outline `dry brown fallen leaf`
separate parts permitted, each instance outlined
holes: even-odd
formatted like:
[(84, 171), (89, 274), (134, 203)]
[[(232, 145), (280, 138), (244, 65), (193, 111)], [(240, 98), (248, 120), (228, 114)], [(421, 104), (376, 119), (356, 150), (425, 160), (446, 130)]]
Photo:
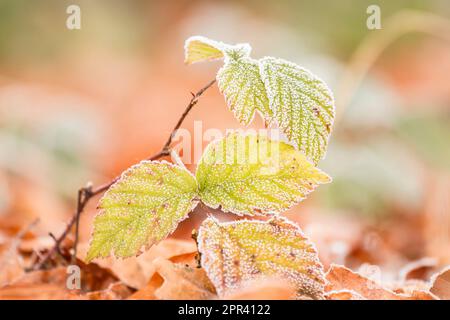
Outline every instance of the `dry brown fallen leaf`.
[[(190, 241), (174, 239), (169, 238), (154, 246), (139, 256), (125, 259), (117, 259), (113, 257), (105, 259), (98, 259), (94, 261), (101, 267), (110, 269), (122, 282), (131, 287), (138, 289), (145, 287), (155, 272), (155, 267), (152, 262), (158, 257), (168, 259), (172, 257), (196, 251), (196, 246), (194, 241)], [(84, 244), (80, 247), (78, 256), (82, 261), (86, 254), (88, 248), (88, 244)]]
[(23, 276), (24, 272), (24, 268), (22, 260), (17, 251), (16, 245), (14, 245), (14, 241), (9, 241), (5, 244), (0, 246), (0, 288), (11, 283)]
[(37, 271), (26, 274), (20, 279), (9, 285), (0, 288), (0, 299), (10, 299), (14, 300), (31, 299), (43, 300), (62, 299), (66, 299), (70, 298), (70, 293), (66, 288), (65, 282), (66, 280), (66, 268), (62, 267), (46, 271)]
[(354, 291), (350, 290), (341, 290), (339, 291), (331, 291), (326, 293), (325, 296), (327, 300), (368, 300), (363, 297)]
[(408, 296), (420, 296), (420, 292), (425, 292), (429, 294), (430, 285), (428, 281), (418, 280), (413, 279), (411, 280), (401, 281), (397, 283), (392, 284), (391, 288), (395, 293), (402, 294)]
[(431, 283), (432, 283), (430, 291), (435, 295), (441, 299), (446, 300), (450, 300), (450, 266), (448, 267), (447, 267), (443, 270), (432, 277)]
[(132, 299), (151, 299), (174, 300), (197, 300), (212, 299), (216, 298), (215, 290), (203, 269), (199, 268), (194, 268), (185, 264), (174, 263), (165, 259), (159, 258), (154, 260), (155, 274), (150, 280), (147, 286), (138, 291), (129, 298)]
[(436, 269), (437, 265), (437, 260), (433, 258), (426, 257), (412, 262), (408, 264), (400, 270), (400, 280), (405, 281), (414, 279), (428, 281), (433, 273)]
[(13, 237), (6, 236), (0, 243), (0, 287), (4, 286), (8, 284), (12, 283), (22, 277), (24, 273), (25, 264), (22, 257), (19, 253), (18, 249), (25, 236), (29, 233), (30, 229), (31, 229), (37, 224), (38, 220), (34, 220), (33, 222), (29, 224), (24, 228), (15, 233)]
[(0, 300), (60, 300), (71, 299), (71, 294), (64, 288), (58, 285), (52, 284), (41, 283), (35, 284), (29, 284), (25, 285), (18, 283), (19, 284), (10, 285), (6, 286), (0, 290)]
[(326, 278), (329, 282), (326, 287), (326, 291), (332, 291), (351, 290), (365, 298), (371, 300), (418, 300), (416, 299), (425, 300), (431, 300), (435, 298), (432, 294), (423, 291), (415, 290), (409, 296), (401, 294), (398, 294), (388, 289), (383, 287), (374, 281), (358, 274), (343, 266), (337, 265), (331, 265), (329, 270), (326, 275)]
[(154, 274), (147, 284), (147, 285), (143, 287), (127, 298), (130, 300), (157, 300), (157, 297), (155, 295), (155, 291), (159, 288), (160, 288), (164, 281), (164, 280), (158, 273), (154, 273)]
[(95, 264), (85, 265), (81, 262), (80, 266), (81, 270), (81, 290), (71, 290), (67, 289), (67, 267), (60, 267), (48, 270), (36, 271), (24, 274), (22, 277), (10, 284), (0, 288), (0, 299), (36, 299), (40, 300), (71, 299), (122, 299), (127, 297), (133, 292), (122, 283), (117, 282), (118, 280), (110, 271), (102, 268)]
[(53, 283), (25, 283), (19, 282), (0, 289), (0, 300), (118, 300), (127, 298), (132, 293), (128, 287), (123, 284), (118, 282), (110, 285), (108, 289), (84, 293), (77, 290), (68, 290), (63, 284)]
[(173, 256), (168, 259), (169, 260), (174, 263), (178, 263), (190, 265), (190, 266), (194, 267), (198, 266), (199, 263), (197, 259), (199, 258), (198, 253), (196, 250), (195, 252), (191, 252)]
[(96, 291), (103, 290), (107, 288), (111, 285), (119, 281), (118, 277), (110, 270), (102, 267), (94, 263), (85, 264), (81, 261), (77, 261), (77, 265), (80, 266), (81, 272), (81, 277), (82, 281), (81, 286), (83, 291)]
[(125, 299), (130, 296), (132, 292), (127, 286), (120, 282), (116, 282), (109, 285), (108, 289), (103, 290), (90, 292), (83, 294), (78, 295), (74, 294), (70, 295), (70, 299), (89, 300), (120, 300)]
[(224, 300), (291, 300), (296, 298), (296, 291), (294, 287), (288, 282), (281, 279), (259, 279), (257, 280), (252, 280), (245, 283), (238, 289), (228, 294), (223, 297)]

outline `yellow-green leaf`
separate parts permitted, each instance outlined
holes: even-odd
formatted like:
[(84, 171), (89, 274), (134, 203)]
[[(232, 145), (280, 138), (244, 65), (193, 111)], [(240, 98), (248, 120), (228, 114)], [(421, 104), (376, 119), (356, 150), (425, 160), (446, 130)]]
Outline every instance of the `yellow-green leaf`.
[(307, 70), (294, 63), (285, 60), (268, 57), (258, 60), (250, 58), (251, 47), (247, 44), (230, 45), (198, 36), (187, 39), (185, 47), (186, 62), (190, 63), (225, 57), (225, 63), (217, 75), (218, 85), (235, 117), (245, 126), (253, 120), (255, 110), (259, 111), (265, 120), (270, 123), (276, 123), (294, 145), (306, 155), (308, 159), (316, 165), (325, 155), (335, 114), (334, 98), (331, 91), (323, 81)]
[(252, 120), (257, 109), (268, 122), (271, 118), (271, 111), (269, 107), (269, 103), (264, 85), (259, 73), (259, 63), (255, 60), (245, 56), (237, 59), (231, 57), (227, 57), (224, 65), (219, 71), (217, 75), (218, 85), (220, 90), (224, 95), (230, 109), (241, 124), (248, 125)]
[(329, 137), (334, 119), (335, 112), (334, 101), (332, 93), (325, 83), (308, 71), (291, 62), (284, 60), (267, 57), (260, 60), (260, 68), (261, 76), (264, 82), (273, 116), (281, 130), (287, 135), (290, 141), (294, 142), (303, 153), (312, 161), (317, 164), (319, 160), (323, 158), (326, 152)]
[(224, 55), (223, 52), (224, 44), (201, 36), (194, 36), (187, 39), (185, 43), (185, 63), (190, 64), (207, 60), (221, 59)]
[(275, 216), (267, 222), (242, 220), (234, 222), (220, 223), (214, 218), (209, 218), (205, 220), (199, 230), (198, 245), (201, 256), (201, 263), (215, 287), (219, 295), (223, 296), (229, 292), (239, 288), (240, 284), (262, 277), (279, 277), (291, 282), (297, 288), (299, 297), (303, 298), (322, 299), (324, 290), (324, 282), (323, 268), (318, 258), (317, 252), (314, 246), (304, 235), (298, 226), (279, 216)]
[(215, 208), (221, 207), (222, 211), (248, 215), (278, 213), (285, 210), (304, 199), (317, 185), (330, 182), (330, 177), (307, 161), (304, 155), (291, 146), (283, 142), (273, 141), (262, 135), (241, 135), (237, 133), (231, 133), (226, 138), (210, 143), (199, 162), (196, 174), (199, 187), (199, 194), (202, 201), (210, 207)]
[(86, 260), (90, 261), (96, 257), (108, 257), (112, 251), (116, 257), (128, 257), (138, 254), (143, 246), (150, 247), (168, 236), (196, 205), (197, 185), (195, 178), (185, 169), (167, 162), (149, 161), (144, 161), (124, 172), (122, 176), (105, 194), (100, 200), (99, 205), (100, 212), (94, 220), (94, 230)]

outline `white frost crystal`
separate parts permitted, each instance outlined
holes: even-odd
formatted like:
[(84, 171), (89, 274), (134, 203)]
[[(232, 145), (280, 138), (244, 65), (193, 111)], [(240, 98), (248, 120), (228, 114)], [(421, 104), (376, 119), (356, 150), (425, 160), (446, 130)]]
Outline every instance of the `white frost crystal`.
[(105, 194), (101, 199), (99, 203), (100, 212), (94, 220), (94, 230), (86, 260), (90, 261), (98, 257), (108, 257), (112, 251), (118, 257), (124, 258), (137, 255), (142, 247), (149, 247), (167, 237), (198, 203), (195, 199), (197, 192), (197, 182), (190, 172), (183, 168), (164, 161), (144, 161), (124, 172), (121, 177)]
[(323, 299), (324, 282), (323, 268), (318, 258), (317, 252), (313, 244), (307, 239), (298, 226), (279, 216), (275, 216), (267, 222), (243, 220), (234, 222), (222, 223), (211, 217), (205, 220), (199, 230), (198, 240), (199, 250), (201, 254), (201, 263), (216, 288), (218, 294), (222, 296), (238, 288), (242, 283), (262, 277), (279, 277), (292, 283), (297, 289), (298, 298)]
[(331, 181), (329, 176), (312, 165), (303, 154), (290, 145), (283, 142), (273, 141), (262, 135), (250, 135), (244, 136), (233, 132), (225, 138), (211, 143), (205, 151), (198, 165), (196, 175), (199, 187), (199, 194), (202, 201), (210, 207), (215, 208), (221, 207), (223, 211), (243, 215), (262, 215), (278, 213), (286, 210), (302, 200), (320, 184), (324, 184)]
[(335, 110), (333, 94), (324, 82), (307, 70), (289, 61), (268, 57), (258, 60), (250, 58), (251, 47), (247, 44), (229, 45), (202, 37), (197, 36), (187, 39), (185, 47), (186, 61), (190, 63), (224, 57), (225, 61), (224, 66), (219, 70), (217, 77), (219, 88), (224, 95), (230, 109), (234, 114), (238, 121), (245, 125), (250, 124), (257, 110), (268, 123), (275, 123), (286, 134), (290, 141), (316, 165), (325, 155), (335, 114)]

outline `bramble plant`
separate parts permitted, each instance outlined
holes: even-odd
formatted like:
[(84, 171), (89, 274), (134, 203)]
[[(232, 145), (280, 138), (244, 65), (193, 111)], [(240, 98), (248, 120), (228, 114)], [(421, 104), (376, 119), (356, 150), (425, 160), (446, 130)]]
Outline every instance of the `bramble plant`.
[[(299, 296), (317, 299), (323, 298), (323, 270), (314, 247), (296, 225), (278, 215), (302, 200), (319, 185), (330, 182), (330, 177), (315, 166), (325, 154), (334, 117), (334, 103), (332, 94), (325, 83), (308, 71), (291, 62), (270, 57), (257, 60), (250, 57), (251, 47), (247, 44), (230, 45), (197, 36), (187, 39), (185, 47), (185, 58), (187, 64), (224, 58), (224, 64), (217, 74), (217, 83), (230, 109), (241, 124), (248, 125), (258, 112), (269, 125), (277, 126), (286, 136), (290, 143), (273, 140), (263, 134), (247, 135), (234, 132), (217, 141), (210, 143), (202, 156), (193, 175), (180, 163), (174, 164), (164, 161), (144, 161), (130, 168), (111, 184), (99, 203), (100, 211), (94, 221), (93, 233), (86, 261), (109, 256), (112, 252), (117, 257), (124, 258), (137, 255), (143, 247), (148, 248), (169, 236), (200, 202), (211, 208), (240, 215), (269, 217), (268, 221), (250, 220), (222, 223), (210, 216), (200, 226), (197, 239), (201, 265), (214, 285), (219, 295), (224, 295), (244, 282), (261, 276), (280, 277), (289, 281), (297, 288)], [(171, 138), (159, 155), (169, 155)]]

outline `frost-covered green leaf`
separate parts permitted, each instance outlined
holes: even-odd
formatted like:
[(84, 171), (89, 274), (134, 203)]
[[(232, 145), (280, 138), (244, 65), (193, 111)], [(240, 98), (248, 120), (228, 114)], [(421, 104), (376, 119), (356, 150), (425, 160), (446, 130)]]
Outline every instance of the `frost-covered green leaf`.
[(86, 260), (90, 261), (98, 257), (108, 257), (113, 251), (116, 257), (128, 257), (138, 254), (143, 246), (149, 247), (168, 236), (196, 205), (197, 185), (195, 178), (185, 169), (166, 162), (150, 161), (144, 161), (139, 164), (128, 169), (122, 176), (105, 194), (99, 202), (100, 213), (95, 217), (93, 234)]
[(188, 39), (185, 44), (185, 59), (186, 63), (192, 63), (207, 60), (216, 59), (224, 57), (225, 61), (224, 65), (219, 71), (217, 75), (218, 86), (220, 90), (224, 95), (230, 109), (234, 114), (238, 121), (245, 125), (249, 124), (253, 118), (257, 109), (267, 121), (270, 121), (271, 114), (264, 84), (260, 77), (258, 61), (250, 58), (251, 47), (247, 44), (242, 44), (230, 45), (219, 42), (200, 36), (196, 36)]
[(245, 43), (241, 44), (231, 45), (221, 42), (209, 39), (202, 36), (192, 36), (185, 41), (184, 52), (185, 50), (185, 63), (190, 64), (203, 61), (219, 59), (224, 57), (236, 59), (249, 56), (251, 51), (250, 45)]
[(323, 268), (318, 258), (317, 251), (311, 242), (307, 239), (298, 226), (279, 216), (275, 216), (267, 222), (242, 220), (234, 222), (220, 223), (215, 218), (209, 218), (205, 220), (199, 230), (198, 241), (198, 247), (201, 254), (201, 263), (215, 287), (219, 295), (223, 296), (228, 292), (239, 288), (240, 284), (261, 277), (282, 277), (296, 286), (299, 298), (306, 298), (319, 299), (323, 298), (324, 282)]
[(266, 88), (274, 118), (277, 122), (279, 127), (285, 132), (290, 141), (294, 142), (302, 152), (304, 152), (308, 158), (316, 164), (323, 158), (325, 154), (332, 125), (334, 118), (334, 101), (332, 93), (323, 81), (319, 79), (308, 71), (291, 62), (284, 60), (267, 57), (260, 60), (260, 72)]
[(257, 109), (268, 123), (276, 123), (287, 136), (290, 141), (294, 144), (316, 165), (325, 155), (335, 114), (333, 94), (324, 82), (305, 69), (289, 61), (267, 57), (256, 61), (250, 57), (251, 47), (247, 44), (229, 45), (202, 37), (192, 37), (187, 40), (185, 48), (186, 59), (188, 63), (224, 57), (226, 62), (217, 75), (218, 84), (221, 91), (224, 95), (229, 107), (239, 121), (247, 126), (252, 120)]
[(331, 178), (308, 162), (305, 156), (293, 147), (283, 142), (273, 141), (262, 135), (241, 135), (237, 133), (231, 133), (226, 138), (210, 143), (199, 162), (196, 174), (199, 187), (199, 194), (202, 201), (210, 207), (215, 208), (221, 207), (222, 211), (248, 215), (277, 213), (285, 210), (304, 199), (317, 185), (329, 182)]
[(187, 39), (185, 43), (185, 63), (190, 64), (202, 61), (209, 60), (219, 59), (224, 56), (223, 51), (225, 44), (200, 36), (194, 36)]
[(217, 75), (218, 85), (220, 90), (224, 95), (230, 109), (234, 114), (238, 121), (245, 125), (249, 124), (252, 120), (257, 109), (266, 120), (271, 119), (271, 111), (269, 107), (269, 103), (264, 85), (259, 73), (259, 63), (255, 60), (248, 57), (241, 57), (237, 59), (230, 57), (226, 59), (224, 66), (219, 71)]

